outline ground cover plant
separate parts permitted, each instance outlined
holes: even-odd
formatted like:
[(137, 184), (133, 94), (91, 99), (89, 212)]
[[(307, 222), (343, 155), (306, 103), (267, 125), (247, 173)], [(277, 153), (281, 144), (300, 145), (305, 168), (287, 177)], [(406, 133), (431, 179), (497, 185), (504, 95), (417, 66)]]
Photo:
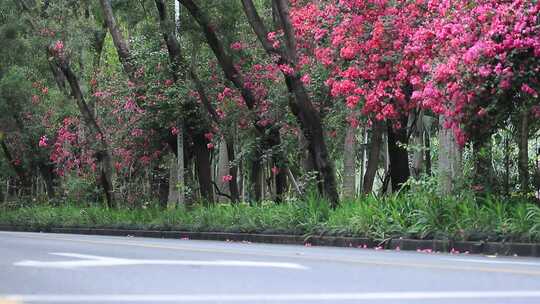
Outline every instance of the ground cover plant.
[(112, 210), (89, 204), (65, 204), (54, 206), (48, 204), (4, 207), (0, 211), (0, 225), (19, 225), (36, 229), (45, 229), (54, 227), (101, 228), (168, 230), (203, 232), (223, 232), (308, 235), (346, 236), (363, 237), (379, 241), (395, 238), (451, 240), (535, 242), (540, 241), (540, 209), (538, 205), (516, 200), (511, 202), (488, 198), (481, 202), (475, 201), (472, 197), (439, 199), (416, 195), (417, 196), (396, 196), (380, 198), (368, 197), (346, 202), (335, 209), (328, 208), (326, 203), (319, 199), (281, 204), (266, 202), (252, 205), (246, 204), (220, 204), (209, 206), (194, 206), (188, 210), (184, 209), (164, 210), (151, 207), (146, 208), (128, 209), (123, 208)]

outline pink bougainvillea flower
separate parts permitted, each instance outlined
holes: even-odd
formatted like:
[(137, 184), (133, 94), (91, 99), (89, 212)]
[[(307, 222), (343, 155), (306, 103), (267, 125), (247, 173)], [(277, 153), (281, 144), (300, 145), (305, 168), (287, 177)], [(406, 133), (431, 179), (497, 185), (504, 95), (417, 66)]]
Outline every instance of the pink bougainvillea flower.
[(204, 136), (208, 141), (212, 141), (213, 137), (214, 139), (214, 134), (210, 132), (206, 133), (205, 132)]
[(237, 51), (242, 50), (244, 48), (244, 44), (243, 46), (242, 42), (236, 41), (238, 42), (233, 42), (230, 46), (231, 49)]
[(47, 147), (48, 145), (48, 140), (47, 136), (43, 135), (45, 136), (41, 136), (39, 142), (39, 147)]

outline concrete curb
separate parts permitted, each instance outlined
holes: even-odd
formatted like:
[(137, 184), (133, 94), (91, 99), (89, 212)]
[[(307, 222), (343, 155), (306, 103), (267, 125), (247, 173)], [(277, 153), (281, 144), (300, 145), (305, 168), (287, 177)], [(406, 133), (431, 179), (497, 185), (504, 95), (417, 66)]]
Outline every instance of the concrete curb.
[(21, 226), (12, 226), (0, 225), (0, 231), (48, 232), (55, 233), (118, 236), (129, 236), (176, 239), (210, 240), (280, 244), (289, 244), (313, 246), (353, 247), (411, 251), (465, 253), (493, 255), (540, 257), (540, 243), (510, 243), (498, 242), (437, 240), (392, 239), (382, 242), (364, 238), (331, 236), (311, 236), (243, 233), (209, 232), (169, 231), (133, 229), (82, 228), (41, 228)]

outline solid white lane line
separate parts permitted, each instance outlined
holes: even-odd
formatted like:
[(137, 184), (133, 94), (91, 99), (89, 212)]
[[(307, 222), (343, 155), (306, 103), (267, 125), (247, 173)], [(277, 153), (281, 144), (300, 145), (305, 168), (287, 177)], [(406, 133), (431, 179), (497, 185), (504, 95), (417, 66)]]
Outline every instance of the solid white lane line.
[(540, 267), (540, 263), (536, 262), (515, 261), (501, 260), (496, 260), (490, 259), (492, 260), (477, 259), (455, 258), (448, 258), (443, 260), (451, 261), (455, 261), (472, 263), (491, 264), (500, 264), (515, 265), (519, 265), (536, 266)]
[(52, 302), (56, 303), (69, 302), (180, 302), (242, 302), (265, 301), (281, 302), (286, 301), (292, 302), (297, 301), (363, 301), (386, 300), (425, 300), (434, 299), (438, 300), (459, 299), (501, 299), (540, 298), (540, 291), (457, 291), (455, 292), (403, 292), (357, 293), (335, 293), (313, 294), (309, 293), (293, 294), (231, 294), (209, 295), (189, 295), (179, 294), (163, 295), (159, 294), (153, 295), (135, 295), (131, 294), (113, 295), (56, 295), (52, 294), (34, 295), (0, 295), (0, 299), (13, 300), (27, 302)]
[(196, 260), (181, 260), (137, 259), (116, 258), (81, 254), (71, 253), (50, 253), (55, 255), (79, 258), (82, 260), (56, 261), (40, 261), (26, 260), (14, 263), (15, 266), (49, 268), (69, 268), (67, 269), (86, 267), (104, 267), (123, 266), (146, 265), (169, 265), (194, 266), (251, 267), (275, 268), (279, 268), (300, 270), (309, 269), (306, 267), (296, 263), (276, 262), (252, 261), (226, 260), (214, 260), (210, 261)]

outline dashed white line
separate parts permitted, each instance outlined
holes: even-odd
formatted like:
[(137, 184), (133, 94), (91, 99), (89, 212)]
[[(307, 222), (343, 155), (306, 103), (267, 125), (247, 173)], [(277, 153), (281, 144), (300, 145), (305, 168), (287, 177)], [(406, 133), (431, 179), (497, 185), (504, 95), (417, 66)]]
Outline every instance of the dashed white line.
[(329, 293), (319, 294), (315, 293), (283, 294), (230, 294), (208, 295), (193, 295), (177, 294), (163, 295), (159, 294), (153, 295), (135, 295), (131, 294), (113, 295), (55, 295), (51, 294), (35, 295), (0, 295), (0, 299), (39, 303), (48, 302), (58, 303), (71, 302), (97, 302), (187, 302), (249, 302), (258, 301), (275, 302), (280, 303), (285, 301), (289, 302), (302, 301), (358, 301), (389, 300), (426, 300), (479, 299), (511, 299), (540, 298), (540, 291), (458, 291), (454, 292), (395, 292), (373, 293)]

